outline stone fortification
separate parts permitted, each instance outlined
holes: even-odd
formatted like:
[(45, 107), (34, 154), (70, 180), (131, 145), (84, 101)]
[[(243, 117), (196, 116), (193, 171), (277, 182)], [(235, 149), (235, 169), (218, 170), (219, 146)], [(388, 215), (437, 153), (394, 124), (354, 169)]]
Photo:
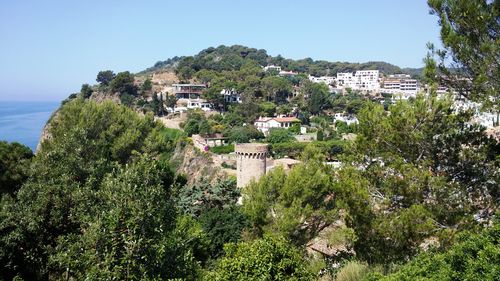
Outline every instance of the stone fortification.
[(266, 144), (247, 143), (245, 144), (236, 144), (235, 148), (235, 152), (237, 155), (237, 187), (241, 188), (247, 185), (251, 180), (257, 180), (266, 173), (266, 160), (268, 149)]

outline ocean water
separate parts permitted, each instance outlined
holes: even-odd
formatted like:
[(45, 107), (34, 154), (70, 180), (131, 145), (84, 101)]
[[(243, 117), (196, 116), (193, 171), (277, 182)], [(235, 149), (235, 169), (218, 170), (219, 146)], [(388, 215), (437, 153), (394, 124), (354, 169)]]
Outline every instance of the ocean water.
[(32, 102), (22, 101), (0, 101), (0, 140), (5, 140), (11, 142), (15, 141), (23, 144), (29, 147), (34, 151), (38, 143), (43, 127), (52, 114), (59, 106), (61, 102), (47, 101)]

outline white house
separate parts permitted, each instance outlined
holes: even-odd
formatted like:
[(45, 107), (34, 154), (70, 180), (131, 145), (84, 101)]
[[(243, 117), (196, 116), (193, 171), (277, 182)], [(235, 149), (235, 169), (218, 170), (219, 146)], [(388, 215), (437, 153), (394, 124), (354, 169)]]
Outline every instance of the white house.
[(265, 135), (267, 135), (268, 134), (270, 129), (273, 128), (287, 128), (287, 129), (293, 126), (293, 124), (300, 123), (300, 120), (294, 117), (260, 117), (254, 122), (254, 126)]
[(220, 94), (224, 96), (224, 98), (225, 102), (230, 103), (242, 103), (241, 95), (238, 93), (237, 93), (235, 89), (225, 89), (221, 90)]
[(187, 106), (188, 109), (196, 109), (198, 108), (204, 111), (211, 111), (212, 109), (212, 105), (204, 100), (202, 99), (198, 99), (200, 100), (192, 100), (188, 101)]
[(334, 118), (334, 122), (337, 121), (339, 121), (347, 123), (347, 125), (356, 124), (360, 123), (359, 122), (357, 118), (353, 115), (349, 115), (344, 113), (335, 113)]
[(335, 84), (336, 78), (332, 76), (323, 76), (317, 77), (309, 75), (308, 77), (311, 82), (316, 83), (323, 83), (329, 85)]
[(277, 71), (278, 73), (282, 71), (282, 68), (278, 66), (272, 65), (268, 65), (270, 66), (266, 66), (263, 68), (265, 72), (270, 71)]

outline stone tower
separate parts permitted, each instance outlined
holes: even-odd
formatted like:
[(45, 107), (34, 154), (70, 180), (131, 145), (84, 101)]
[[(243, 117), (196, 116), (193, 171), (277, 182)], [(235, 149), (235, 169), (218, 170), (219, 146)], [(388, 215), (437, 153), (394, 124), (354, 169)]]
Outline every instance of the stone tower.
[(243, 144), (236, 144), (235, 149), (237, 156), (237, 187), (241, 188), (246, 186), (252, 179), (257, 180), (266, 173), (266, 158), (268, 149), (266, 144), (248, 143)]

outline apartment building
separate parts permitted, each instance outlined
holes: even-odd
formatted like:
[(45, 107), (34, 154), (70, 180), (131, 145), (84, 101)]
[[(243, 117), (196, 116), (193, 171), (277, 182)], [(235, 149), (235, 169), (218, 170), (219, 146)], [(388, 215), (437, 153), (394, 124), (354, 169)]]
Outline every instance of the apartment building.
[(354, 73), (337, 73), (337, 87), (344, 88), (350, 88), (354, 90), (367, 91), (378, 91), (380, 87), (379, 80), (379, 70), (361, 70)]

